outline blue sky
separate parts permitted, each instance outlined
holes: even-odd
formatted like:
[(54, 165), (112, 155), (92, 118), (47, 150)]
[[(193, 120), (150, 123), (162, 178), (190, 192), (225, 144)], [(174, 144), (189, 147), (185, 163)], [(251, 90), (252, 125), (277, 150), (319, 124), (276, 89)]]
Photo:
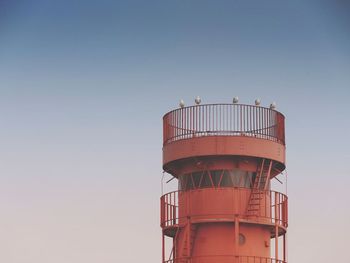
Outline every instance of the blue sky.
[(239, 96), (242, 103), (252, 104), (255, 98), (260, 97), (264, 106), (275, 100), (279, 109), (286, 117), (288, 191), (290, 201), (289, 262), (328, 262), (345, 259), (349, 232), (346, 226), (350, 219), (346, 193), (350, 182), (347, 163), (350, 159), (348, 135), (350, 131), (348, 101), (350, 97), (350, 4), (346, 1), (197, 1), (0, 1), (0, 146), (0, 261), (11, 263), (82, 262), (137, 262), (141, 256), (151, 263), (160, 260), (159, 204), (161, 169), (162, 115), (177, 106), (182, 97), (189, 106), (198, 94), (204, 103), (231, 102), (233, 96)]

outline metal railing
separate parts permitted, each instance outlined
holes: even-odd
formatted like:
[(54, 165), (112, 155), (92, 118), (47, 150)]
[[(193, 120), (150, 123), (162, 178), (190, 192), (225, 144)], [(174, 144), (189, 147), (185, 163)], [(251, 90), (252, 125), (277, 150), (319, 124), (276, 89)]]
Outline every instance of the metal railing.
[(163, 195), (161, 198), (161, 205), (160, 209), (161, 215), (161, 227), (165, 228), (166, 227), (175, 226), (179, 224), (179, 214), (178, 199), (179, 191), (174, 191)]
[(283, 226), (284, 227), (288, 227), (288, 198), (285, 194), (279, 193), (281, 192), (270, 191), (271, 207), (271, 215), (272, 223)]
[(278, 259), (272, 258), (253, 256), (245, 256), (223, 255), (209, 255), (207, 256), (197, 256), (189, 258), (180, 258), (172, 259), (164, 261), (164, 263), (200, 263), (201, 261), (205, 262), (209, 262), (208, 259), (211, 262), (216, 262), (216, 261), (228, 263), (286, 263), (286, 261)]
[[(261, 190), (262, 195), (260, 200), (259, 209), (253, 217), (247, 215), (245, 209), (240, 209), (245, 212), (241, 215), (247, 217), (249, 221), (255, 222), (259, 222), (272, 224), (284, 227), (288, 227), (288, 197), (282, 193), (274, 191), (266, 190)], [(174, 191), (161, 196), (161, 227), (165, 228), (169, 227), (178, 226), (180, 217), (179, 212), (179, 193), (182, 191)], [(232, 189), (232, 191), (243, 191), (246, 192), (252, 190), (248, 188), (216, 188), (219, 190)], [(183, 197), (181, 205), (185, 206), (189, 204)], [(187, 196), (194, 191), (201, 191), (199, 190), (191, 190), (186, 192)], [(212, 214), (210, 216), (228, 216), (221, 214), (216, 215)], [(248, 206), (249, 200), (247, 197), (246, 204)], [(188, 216), (196, 216), (196, 214), (191, 214)], [(181, 216), (185, 217), (188, 215), (183, 215)], [(249, 194), (245, 195), (249, 197)]]
[(270, 220), (270, 223), (280, 225), (278, 226), (288, 227), (288, 197), (284, 194), (279, 192), (266, 190), (258, 190), (255, 194), (260, 193), (260, 199), (258, 203), (258, 209), (257, 213), (252, 215), (259, 218), (266, 219)]
[(253, 105), (233, 104), (206, 104), (180, 108), (172, 111), (163, 116), (163, 145), (171, 142), (195, 137), (210, 136), (249, 136), (274, 141), (285, 145), (284, 116), (280, 112), (267, 108)]

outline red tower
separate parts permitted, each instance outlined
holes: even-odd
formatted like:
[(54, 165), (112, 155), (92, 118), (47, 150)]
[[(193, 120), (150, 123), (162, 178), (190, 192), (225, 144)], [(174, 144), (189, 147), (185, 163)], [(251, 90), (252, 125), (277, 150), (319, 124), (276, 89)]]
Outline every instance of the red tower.
[[(161, 196), (161, 223), (163, 238), (162, 263), (286, 263), (287, 195), (271, 190), (271, 180), (285, 169), (285, 149), (284, 116), (273, 108), (238, 104), (207, 104), (180, 108), (167, 113), (163, 118), (163, 169), (178, 180), (178, 190)], [(171, 248), (168, 252), (165, 245), (170, 239)]]

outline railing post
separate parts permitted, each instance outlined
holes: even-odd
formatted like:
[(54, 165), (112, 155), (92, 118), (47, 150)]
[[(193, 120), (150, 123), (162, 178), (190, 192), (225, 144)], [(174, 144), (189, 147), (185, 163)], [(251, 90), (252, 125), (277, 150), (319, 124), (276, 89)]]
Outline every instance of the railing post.
[(160, 200), (160, 224), (162, 228), (163, 226), (164, 215), (163, 200), (163, 195)]
[(235, 236), (234, 234), (235, 238), (235, 262), (238, 263), (239, 263), (239, 219), (237, 213), (235, 216), (234, 226)]
[(277, 206), (278, 194), (279, 193), (275, 192), (275, 218), (276, 216), (275, 225), (275, 259), (277, 262), (278, 258), (278, 222), (277, 217), (278, 211), (276, 210), (278, 210)]
[(286, 234), (284, 234), (283, 237), (283, 263), (287, 262), (286, 261)]
[(164, 263), (165, 259), (165, 241), (164, 230), (162, 230), (162, 263)]

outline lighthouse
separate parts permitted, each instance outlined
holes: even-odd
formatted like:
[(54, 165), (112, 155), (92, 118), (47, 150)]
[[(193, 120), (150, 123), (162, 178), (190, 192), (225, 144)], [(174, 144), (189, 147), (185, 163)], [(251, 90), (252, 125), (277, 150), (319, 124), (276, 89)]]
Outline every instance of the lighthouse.
[(195, 105), (186, 107), (182, 100), (179, 108), (165, 114), (163, 118), (163, 170), (178, 181), (178, 190), (161, 195), (160, 204), (160, 222), (162, 230), (162, 263), (287, 263), (286, 236), (288, 221), (288, 200), (285, 194), (271, 189), (271, 180), (280, 180), (276, 177), (285, 170), (285, 116), (276, 110), (275, 102), (268, 107), (260, 106), (260, 100), (256, 100), (254, 105), (240, 104), (235, 96), (233, 103), (215, 104), (202, 104), (198, 97)]

